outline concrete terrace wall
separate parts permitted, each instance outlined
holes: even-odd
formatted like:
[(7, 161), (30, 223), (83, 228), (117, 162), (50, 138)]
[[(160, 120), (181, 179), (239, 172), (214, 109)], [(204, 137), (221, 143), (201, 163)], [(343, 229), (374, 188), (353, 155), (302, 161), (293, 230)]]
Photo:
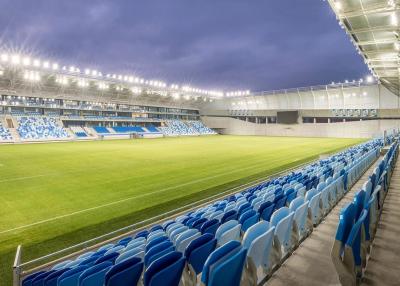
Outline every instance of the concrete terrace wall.
[(282, 124), (258, 124), (228, 117), (219, 117), (203, 116), (202, 119), (206, 125), (217, 130), (222, 134), (237, 135), (250, 135), (273, 136), (315, 137), (357, 138), (371, 138), (383, 135), (383, 131), (386, 130), (398, 129), (400, 126), (400, 120), (373, 120), (346, 122), (334, 123), (315, 123), (286, 125)]

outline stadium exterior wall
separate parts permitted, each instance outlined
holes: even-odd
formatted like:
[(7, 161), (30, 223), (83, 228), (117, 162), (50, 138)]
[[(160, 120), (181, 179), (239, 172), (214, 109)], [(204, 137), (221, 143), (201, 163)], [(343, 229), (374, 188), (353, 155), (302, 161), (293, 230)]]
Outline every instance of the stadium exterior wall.
[(400, 125), (400, 120), (371, 120), (333, 123), (318, 123), (296, 124), (289, 125), (281, 124), (258, 124), (228, 117), (221, 117), (203, 116), (202, 119), (207, 126), (216, 130), (221, 134), (232, 135), (248, 135), (271, 136), (284, 136), (307, 137), (322, 137), (345, 138), (371, 138), (383, 135), (384, 130), (388, 130), (399, 129)]

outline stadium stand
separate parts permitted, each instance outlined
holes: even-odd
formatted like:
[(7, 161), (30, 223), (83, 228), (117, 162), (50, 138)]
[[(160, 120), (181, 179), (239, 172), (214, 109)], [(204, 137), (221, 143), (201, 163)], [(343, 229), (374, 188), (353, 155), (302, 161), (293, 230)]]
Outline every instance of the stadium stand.
[[(307, 237), (320, 222), (341, 199), (377, 158), (383, 145), (383, 140), (375, 139), (318, 161), (286, 175), (264, 182), (245, 190), (183, 214), (175, 218), (139, 231), (132, 236), (126, 236), (113, 243), (108, 243), (100, 247), (80, 253), (77, 257), (59, 262), (51, 268), (38, 271), (24, 278), (22, 285), (54, 285), (52, 281), (57, 281), (57, 285), (135, 285), (143, 279), (143, 285), (178, 285), (182, 282), (186, 285), (196, 285), (200, 282), (204, 285), (239, 285), (243, 282), (247, 285), (256, 285), (281, 264)], [(370, 179), (377, 186), (381, 175), (385, 173), (390, 163), (382, 163)], [(368, 206), (376, 206), (382, 198), (380, 194), (373, 204), (362, 195), (356, 204), (367, 202)], [(397, 142), (386, 155), (386, 162), (391, 162), (390, 156), (397, 155)], [(367, 218), (366, 211), (356, 211), (363, 219)], [(133, 284), (126, 284), (122, 277), (129, 277)], [(368, 223), (376, 223), (376, 216), (372, 216)], [(358, 228), (355, 232), (357, 239), (360, 232)]]
[(12, 138), (11, 134), (9, 130), (10, 129), (4, 128), (0, 121), (0, 141), (11, 141), (12, 139)]
[(159, 127), (159, 130), (166, 136), (179, 136), (202, 135), (217, 134), (216, 132), (211, 129), (207, 127), (200, 121), (186, 121), (186, 122), (179, 120), (169, 120), (165, 122), (167, 126), (161, 127)]
[(17, 117), (18, 125), (17, 130), (21, 138), (21, 139), (28, 140), (34, 139), (35, 140), (39, 139), (43, 140), (50, 139), (65, 139), (69, 137), (67, 131), (63, 128), (61, 124), (56, 118), (52, 117), (30, 116), (23, 116)]
[(146, 124), (146, 129), (150, 132), (158, 133), (160, 132), (154, 125), (148, 124), (147, 126)]

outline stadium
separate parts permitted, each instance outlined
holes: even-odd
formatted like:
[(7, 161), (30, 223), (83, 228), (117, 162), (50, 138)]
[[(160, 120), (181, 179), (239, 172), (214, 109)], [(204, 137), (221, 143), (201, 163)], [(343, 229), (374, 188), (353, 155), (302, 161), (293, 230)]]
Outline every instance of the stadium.
[[(400, 122), (399, 2), (392, 0), (323, 0), (324, 9), (336, 18), (335, 24), (369, 73), (356, 80), (351, 79), (303, 87), (260, 91), (243, 88), (206, 88), (196, 84), (170, 82), (139, 75), (123, 66), (120, 73), (73, 63), (24, 48), (0, 45), (0, 252), (0, 285), (27, 286), (144, 286), (241, 285), (399, 285), (400, 277), (399, 215), (400, 177), (398, 162)], [(285, 67), (297, 61), (283, 57), (276, 60)], [(147, 34), (154, 31), (142, 28)]]

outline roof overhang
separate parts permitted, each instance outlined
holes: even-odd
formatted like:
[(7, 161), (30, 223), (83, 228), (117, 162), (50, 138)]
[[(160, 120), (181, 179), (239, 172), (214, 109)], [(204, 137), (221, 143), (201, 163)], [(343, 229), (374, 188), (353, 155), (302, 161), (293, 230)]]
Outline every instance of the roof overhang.
[(400, 48), (399, 35), (400, 37), (399, 20), (400, 4), (395, 0), (328, 0), (329, 3), (336, 15), (340, 26), (345, 29), (351, 40), (366, 63), (371, 71), (381, 82), (385, 86), (396, 95), (400, 95), (400, 60), (399, 56)]

